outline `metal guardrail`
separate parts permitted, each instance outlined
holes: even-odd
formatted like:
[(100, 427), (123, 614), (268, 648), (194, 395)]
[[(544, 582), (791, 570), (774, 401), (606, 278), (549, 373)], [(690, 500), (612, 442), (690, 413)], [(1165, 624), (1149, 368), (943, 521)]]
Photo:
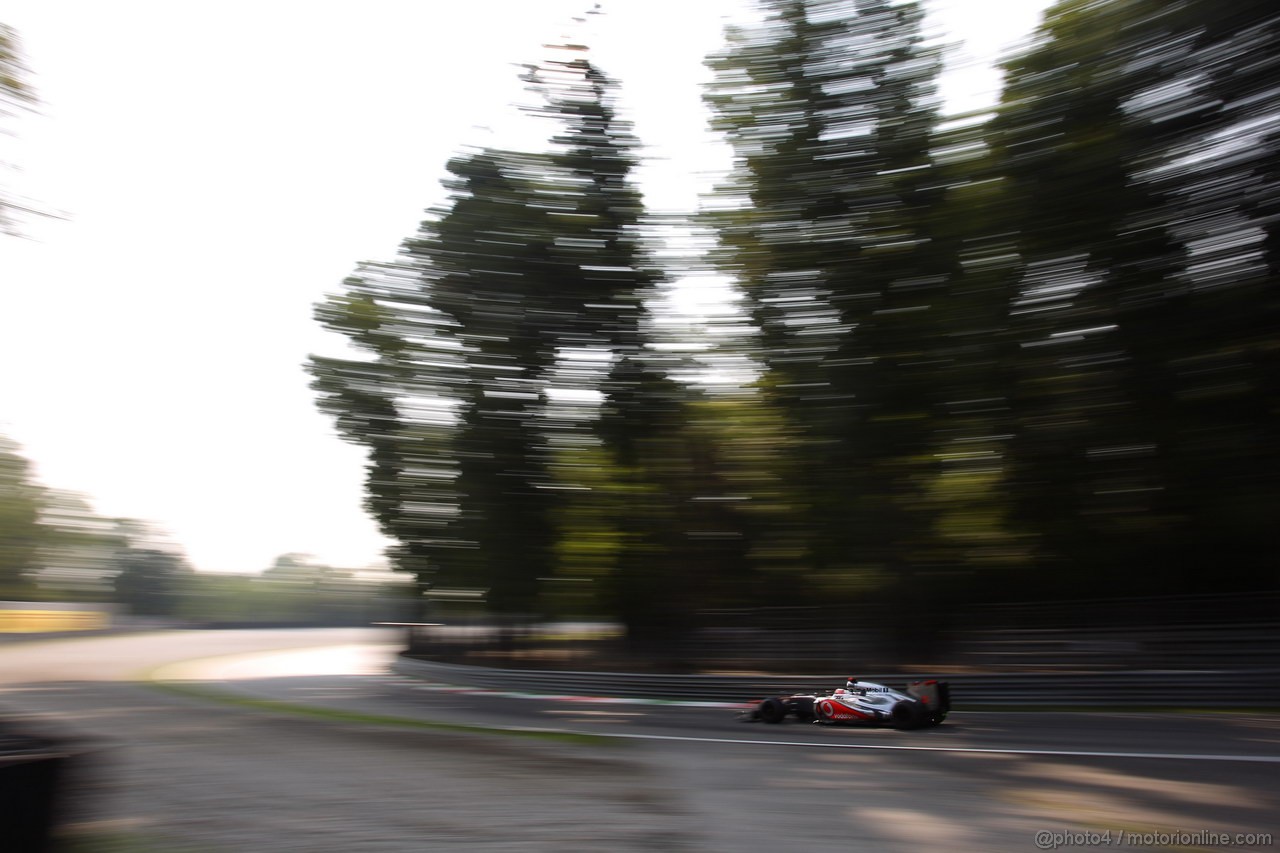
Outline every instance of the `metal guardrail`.
[[(1086, 673), (1057, 673), (945, 674), (937, 676), (951, 682), (958, 709), (978, 705), (1059, 707), (1280, 708), (1280, 668), (1229, 671), (1159, 670)], [(745, 703), (765, 696), (830, 689), (842, 685), (849, 674), (789, 676), (672, 675), (637, 673), (516, 670), (441, 663), (400, 656), (392, 668), (398, 674), (449, 685), (509, 692), (559, 696), (589, 696), (707, 702)], [(858, 677), (894, 686), (925, 677), (918, 674), (873, 674), (858, 672)]]
[[(1209, 602), (1198, 615), (1189, 604), (1182, 608), (1182, 622), (1120, 624), (1087, 622), (1066, 628), (1049, 612), (1043, 625), (1033, 619), (1044, 608), (1030, 607), (995, 614), (1000, 618), (973, 628), (973, 617), (958, 619), (971, 627), (953, 626), (931, 647), (910, 649), (873, 616), (841, 619), (813, 608), (748, 611), (731, 617), (721, 614), (679, 641), (679, 649), (649, 650), (686, 664), (671, 671), (716, 671), (817, 672), (842, 671), (853, 660), (865, 671), (894, 672), (910, 663), (926, 663), (953, 671), (994, 673), (1135, 671), (1140, 670), (1216, 671), (1280, 669), (1280, 603), (1275, 596), (1259, 595), (1260, 603), (1250, 607), (1233, 597), (1230, 602), (1240, 610), (1233, 619), (1222, 613), (1223, 602)], [(409, 653), (418, 658), (466, 665), (599, 671), (632, 669), (633, 650), (627, 648), (620, 625), (608, 623), (562, 623), (531, 619), (435, 623), (405, 623)], [(1172, 619), (1179, 616), (1167, 602), (1161, 605)], [(1196, 614), (1206, 622), (1187, 623)]]

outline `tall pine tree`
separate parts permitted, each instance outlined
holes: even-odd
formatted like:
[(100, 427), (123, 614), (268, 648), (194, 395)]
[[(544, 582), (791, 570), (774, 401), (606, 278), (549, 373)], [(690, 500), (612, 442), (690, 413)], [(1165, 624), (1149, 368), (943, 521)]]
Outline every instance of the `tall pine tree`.
[(760, 26), (731, 33), (729, 48), (711, 62), (717, 76), (707, 98), (737, 156), (737, 168), (709, 217), (721, 237), (720, 266), (737, 277), (760, 330), (764, 392), (783, 411), (803, 450), (804, 502), (812, 508), (812, 534), (819, 578), (835, 590), (854, 591), (875, 583), (915, 587), (910, 574), (929, 560), (926, 544), (936, 519), (927, 496), (939, 426), (938, 345), (952, 252), (941, 244), (936, 216), (942, 193), (930, 148), (938, 114), (933, 82), (939, 70), (939, 53), (924, 42), (919, 5), (875, 0), (776, 0)]
[(458, 158), (450, 164), (452, 201), (405, 243), (400, 260), (348, 282), (348, 291), (320, 308), (320, 319), (375, 355), (371, 361), (315, 360), (322, 405), (335, 414), (349, 437), (370, 447), (369, 503), (387, 534), (399, 540), (399, 566), (415, 572), (424, 586), (482, 587), (493, 610), (525, 613), (539, 607), (544, 583), (554, 576), (564, 471), (551, 469), (566, 447), (591, 443), (590, 418), (558, 420), (547, 402), (557, 384), (577, 382), (620, 402), (629, 390), (625, 369), (566, 380), (587, 365), (632, 364), (639, 358), (643, 296), (656, 278), (641, 256), (640, 195), (628, 182), (635, 143), (627, 124), (614, 114), (614, 84), (586, 59), (582, 47), (562, 47), (560, 57), (529, 69), (527, 81), (546, 98), (539, 112), (562, 125), (550, 151), (532, 154), (489, 149)]
[[(1265, 4), (1158, 3), (1153, 0), (1114, 0), (1103, 3), (1064, 2), (1050, 11), (1035, 47), (1009, 64), (1004, 104), (988, 135), (1002, 188), (1000, 232), (1013, 259), (1011, 330), (1018, 343), (1010, 395), (1015, 411), (1013, 497), (1021, 522), (1040, 534), (1042, 576), (1029, 587), (1042, 596), (1187, 591), (1266, 583), (1264, 516), (1276, 499), (1273, 351), (1276, 311), (1273, 212), (1276, 208), (1274, 60), (1268, 59), (1277, 34), (1276, 14)], [(1243, 555), (1229, 570), (1206, 575), (1203, 567), (1228, 549)]]

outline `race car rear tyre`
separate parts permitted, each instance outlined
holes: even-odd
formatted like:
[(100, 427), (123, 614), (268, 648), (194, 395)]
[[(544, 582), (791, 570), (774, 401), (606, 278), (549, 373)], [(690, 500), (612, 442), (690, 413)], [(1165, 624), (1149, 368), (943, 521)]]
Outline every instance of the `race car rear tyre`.
[(937, 726), (942, 724), (947, 719), (947, 712), (939, 712), (931, 715), (928, 720), (928, 725), (933, 726)]
[(772, 724), (781, 723), (786, 715), (786, 708), (782, 701), (776, 698), (770, 698), (762, 701), (759, 706), (758, 711), (759, 717), (761, 721)]
[(893, 706), (891, 713), (891, 724), (898, 729), (914, 729), (926, 724), (925, 711), (919, 703), (909, 700), (901, 700)]

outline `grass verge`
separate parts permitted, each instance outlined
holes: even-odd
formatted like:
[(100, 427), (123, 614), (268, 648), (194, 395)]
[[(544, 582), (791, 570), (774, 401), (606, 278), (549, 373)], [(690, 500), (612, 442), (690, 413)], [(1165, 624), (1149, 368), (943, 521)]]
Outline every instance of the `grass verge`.
[(73, 827), (55, 832), (53, 849), (61, 853), (214, 853), (213, 848), (192, 846), (185, 844), (176, 844), (145, 832), (118, 830), (78, 829)]
[(620, 739), (606, 736), (533, 728), (483, 726), (425, 720), (359, 712), (242, 696), (200, 686), (184, 681), (167, 681), (144, 677), (142, 682), (153, 689), (173, 695), (258, 711), (297, 716), (337, 723), (382, 726), (427, 731), (506, 736), (580, 745), (619, 745)]

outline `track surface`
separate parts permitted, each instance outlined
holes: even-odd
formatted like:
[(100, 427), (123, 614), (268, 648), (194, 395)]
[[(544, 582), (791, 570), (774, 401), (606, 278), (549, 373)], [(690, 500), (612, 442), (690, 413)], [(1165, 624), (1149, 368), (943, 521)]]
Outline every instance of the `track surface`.
[[(395, 635), (370, 631), (224, 631), (119, 637), (0, 647), (0, 706), (61, 722), (111, 745), (99, 775), (109, 781), (96, 815), (107, 828), (155, 841), (164, 850), (304, 850), (733, 850), (827, 842), (850, 849), (1037, 849), (1036, 840), (1082, 846), (1072, 832), (1114, 833), (1110, 847), (1138, 847), (1116, 833), (1280, 833), (1280, 718), (1267, 715), (956, 713), (939, 729), (916, 732), (736, 723), (732, 710), (469, 694), (428, 687), (386, 673)], [(131, 682), (146, 668), (210, 655), (219, 657), (159, 669), (160, 678), (190, 680), (233, 694), (410, 718), (495, 726), (526, 726), (625, 736), (616, 746), (564, 746), (491, 736), (410, 732), (311, 722), (166, 697)]]

